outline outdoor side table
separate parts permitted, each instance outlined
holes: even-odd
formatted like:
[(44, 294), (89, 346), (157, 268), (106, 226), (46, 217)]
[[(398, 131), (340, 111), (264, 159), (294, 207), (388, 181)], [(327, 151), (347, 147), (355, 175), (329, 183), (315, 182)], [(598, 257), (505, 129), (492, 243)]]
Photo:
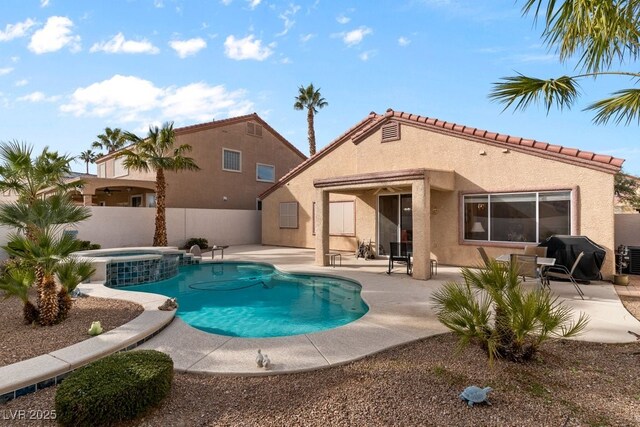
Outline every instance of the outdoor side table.
[(221, 259), (224, 259), (224, 249), (228, 248), (230, 246), (228, 245), (216, 245), (212, 247), (212, 259), (216, 258), (215, 257), (215, 253), (216, 251), (220, 251), (221, 253)]
[(341, 253), (328, 253), (324, 255), (328, 257), (329, 257), (329, 261), (331, 266), (335, 268), (336, 264), (336, 258), (339, 259), (340, 265), (341, 267)]

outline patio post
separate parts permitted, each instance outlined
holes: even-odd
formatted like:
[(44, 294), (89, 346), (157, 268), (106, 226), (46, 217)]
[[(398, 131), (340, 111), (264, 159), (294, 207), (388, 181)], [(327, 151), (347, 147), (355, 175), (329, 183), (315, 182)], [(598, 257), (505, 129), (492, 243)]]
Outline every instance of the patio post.
[(329, 259), (324, 255), (329, 252), (329, 192), (319, 188), (316, 191), (315, 222), (316, 232), (315, 239), (315, 264), (317, 265), (324, 266), (329, 265)]
[(83, 205), (86, 206), (92, 206), (92, 194), (82, 194), (83, 200)]
[(427, 280), (431, 278), (430, 265), (431, 243), (430, 220), (430, 184), (429, 179), (426, 175), (424, 179), (417, 180), (412, 183), (412, 205), (413, 227), (413, 278), (420, 280)]

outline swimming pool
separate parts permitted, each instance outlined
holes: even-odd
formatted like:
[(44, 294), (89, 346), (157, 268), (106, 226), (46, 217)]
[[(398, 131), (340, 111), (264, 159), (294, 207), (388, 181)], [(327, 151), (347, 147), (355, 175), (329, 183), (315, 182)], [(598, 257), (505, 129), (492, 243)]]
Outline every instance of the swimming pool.
[(206, 332), (235, 337), (277, 337), (311, 333), (334, 328), (351, 322), (361, 317), (368, 311), (368, 307), (360, 297), (361, 285), (351, 280), (329, 276), (282, 273), (269, 264), (241, 262), (222, 262), (183, 266), (178, 275), (170, 279), (141, 285), (127, 286), (126, 290), (157, 293), (177, 298), (179, 307), (176, 315), (190, 325)]

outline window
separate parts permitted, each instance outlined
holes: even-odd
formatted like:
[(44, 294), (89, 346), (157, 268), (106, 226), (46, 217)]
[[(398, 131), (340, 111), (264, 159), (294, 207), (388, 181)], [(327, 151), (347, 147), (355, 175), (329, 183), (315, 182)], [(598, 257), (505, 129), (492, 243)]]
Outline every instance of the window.
[(156, 194), (154, 193), (147, 193), (145, 194), (146, 202), (146, 206), (149, 207), (156, 207)]
[(231, 150), (227, 149), (223, 149), (223, 170), (237, 172), (241, 172), (241, 152), (239, 151)]
[(106, 170), (105, 163), (102, 163), (97, 165), (97, 176), (101, 178), (105, 178), (106, 176)]
[(124, 158), (115, 158), (113, 162), (114, 173), (113, 175), (114, 177), (118, 177), (128, 175), (128, 169), (126, 169), (123, 165)]
[(395, 122), (390, 123), (385, 125), (381, 128), (382, 138), (382, 142), (386, 142), (395, 141), (400, 139), (400, 127), (399, 123)]
[(142, 195), (134, 195), (130, 197), (130, 206), (133, 207), (142, 207)]
[(264, 182), (275, 182), (275, 167), (271, 165), (262, 164), (258, 163), (256, 166), (256, 180)]
[(262, 126), (258, 124), (251, 122), (247, 122), (247, 134), (258, 137), (262, 137)]
[(329, 231), (330, 235), (355, 235), (355, 201), (341, 201), (339, 202), (330, 202), (329, 223)]
[(284, 202), (280, 204), (279, 219), (280, 224), (280, 228), (298, 228), (298, 202)]
[[(341, 201), (339, 202), (330, 202), (329, 209), (329, 235), (355, 235), (355, 201)], [(316, 207), (316, 203), (312, 202), (312, 235), (316, 235), (315, 211)]]
[(476, 195), (464, 196), (463, 200), (464, 208), (464, 239), (478, 241), (513, 242), (539, 243), (554, 234), (571, 234), (571, 191), (561, 191), (559, 192), (542, 192)]

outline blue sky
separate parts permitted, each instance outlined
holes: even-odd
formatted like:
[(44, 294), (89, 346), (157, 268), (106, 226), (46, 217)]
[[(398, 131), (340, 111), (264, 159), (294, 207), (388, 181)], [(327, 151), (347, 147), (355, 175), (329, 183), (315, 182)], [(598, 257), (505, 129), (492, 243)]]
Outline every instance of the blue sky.
[[(180, 126), (256, 112), (304, 153), (308, 153), (305, 113), (292, 109), (298, 86), (313, 82), (330, 104), (316, 116), (317, 147), (323, 147), (373, 111), (382, 113), (389, 108), (498, 132), (625, 158), (624, 170), (640, 176), (638, 126), (592, 125), (592, 113), (581, 111), (586, 105), (620, 88), (633, 86), (630, 80), (613, 78), (582, 82), (582, 97), (572, 111), (547, 111), (535, 106), (524, 112), (502, 111), (503, 106), (487, 99), (493, 82), (517, 72), (544, 78), (574, 73), (574, 63), (560, 65), (556, 54), (544, 47), (532, 19), (520, 16), (521, 1), (431, 0), (360, 1), (178, 0), (3, 0), (0, 4), (0, 140), (22, 140), (40, 148), (46, 146), (74, 155), (86, 150), (107, 125), (145, 134), (148, 125), (171, 121)], [(84, 165), (77, 162), (75, 170), (84, 171)]]

